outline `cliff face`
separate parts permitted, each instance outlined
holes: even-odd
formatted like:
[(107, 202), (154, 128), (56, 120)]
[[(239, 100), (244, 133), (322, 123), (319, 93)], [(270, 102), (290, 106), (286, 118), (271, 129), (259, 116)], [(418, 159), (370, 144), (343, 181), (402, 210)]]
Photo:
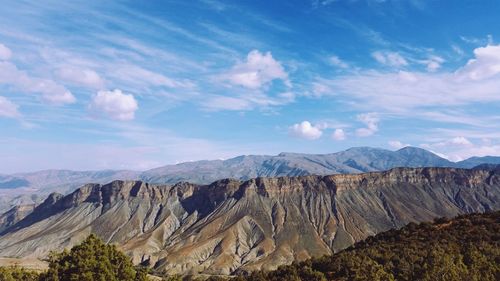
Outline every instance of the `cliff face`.
[(0, 237), (0, 257), (43, 257), (51, 250), (73, 246), (93, 231), (108, 242), (116, 243), (137, 262), (148, 261), (157, 270), (172, 273), (197, 273), (228, 274), (238, 270), (273, 269), (279, 265), (337, 251), (369, 236), (388, 229), (402, 226), (412, 221), (424, 221), (443, 216), (451, 217), (461, 213), (480, 212), (500, 209), (500, 170), (468, 170), (448, 168), (399, 168), (384, 172), (349, 175), (312, 176), (251, 179), (247, 181), (221, 180), (208, 185), (181, 183), (172, 186), (154, 185), (136, 181), (117, 181), (104, 185), (87, 185), (66, 196), (52, 196), (22, 220), (6, 229)]
[(496, 164), (500, 163), (500, 157), (474, 157), (461, 162), (451, 162), (423, 149), (412, 147), (406, 147), (396, 151), (366, 147), (358, 147), (335, 153), (325, 154), (281, 153), (275, 156), (257, 155), (240, 156), (225, 160), (206, 160), (181, 163), (174, 165), (169, 165), (142, 172), (105, 170), (101, 171), (84, 171), (48, 170), (30, 173), (24, 173), (9, 175), (0, 175), (0, 214), (17, 205), (24, 204), (39, 204), (51, 192), (69, 193), (86, 183), (106, 183), (116, 180), (139, 180), (152, 183), (165, 184), (174, 184), (181, 181), (186, 181), (199, 184), (207, 184), (225, 178), (232, 178), (243, 180), (260, 177), (320, 175), (343, 174), (382, 171), (397, 167), (442, 167), (471, 168), (483, 163)]

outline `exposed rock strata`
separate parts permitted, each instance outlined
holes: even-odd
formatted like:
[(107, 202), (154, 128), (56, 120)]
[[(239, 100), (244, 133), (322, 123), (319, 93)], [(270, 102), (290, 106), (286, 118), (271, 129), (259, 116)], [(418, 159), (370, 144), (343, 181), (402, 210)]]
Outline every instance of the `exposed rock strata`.
[(88, 184), (66, 196), (53, 195), (30, 215), (6, 229), (0, 237), (0, 257), (44, 257), (51, 250), (73, 246), (93, 231), (106, 241), (117, 244), (138, 263), (147, 261), (157, 270), (172, 273), (206, 273), (229, 274), (239, 270), (272, 269), (278, 265), (338, 251), (370, 235), (395, 227), (400, 227), (411, 221), (426, 221), (436, 217), (500, 209), (500, 169), (469, 170), (446, 168), (398, 168), (386, 172), (346, 175), (258, 178), (242, 182), (235, 180), (221, 180), (208, 185), (181, 183), (172, 186), (151, 184), (135, 181), (116, 181), (106, 185)]

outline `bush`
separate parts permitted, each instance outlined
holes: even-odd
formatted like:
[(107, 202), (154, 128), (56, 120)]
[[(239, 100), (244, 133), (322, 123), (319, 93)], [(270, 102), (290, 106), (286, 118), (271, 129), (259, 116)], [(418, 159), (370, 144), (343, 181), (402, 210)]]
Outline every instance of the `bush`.
[(134, 268), (130, 258), (118, 251), (114, 245), (108, 245), (96, 236), (92, 234), (84, 241), (79, 245), (75, 246), (69, 251), (65, 251), (51, 254), (49, 258), (49, 268), (47, 272), (41, 274), (40, 281), (70, 281), (74, 280), (83, 281), (143, 281), (148, 280), (147, 275), (147, 270), (144, 268)]

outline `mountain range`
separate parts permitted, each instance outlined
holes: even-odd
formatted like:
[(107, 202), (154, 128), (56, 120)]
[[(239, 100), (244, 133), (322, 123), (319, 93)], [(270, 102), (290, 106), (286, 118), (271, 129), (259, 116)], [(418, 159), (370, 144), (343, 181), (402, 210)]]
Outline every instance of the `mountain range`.
[(389, 229), (402, 227), (410, 222), (427, 221), (437, 217), (452, 217), (462, 213), (483, 212), (500, 209), (500, 168), (495, 165), (475, 169), (439, 168), (396, 168), (389, 171), (321, 176), (313, 175), (294, 177), (254, 178), (244, 181), (226, 179), (203, 185), (182, 182), (171, 185), (152, 184), (139, 181), (114, 181), (108, 184), (87, 184), (67, 195), (52, 194), (41, 204), (22, 214), (14, 211), (0, 221), (0, 257), (43, 258), (52, 250), (62, 250), (78, 243), (91, 233), (95, 233), (107, 242), (115, 243), (136, 262), (151, 266), (156, 272), (174, 274), (225, 274), (262, 269), (269, 270), (294, 261), (334, 253), (370, 236)]
[(84, 171), (50, 170), (28, 173), (20, 173), (9, 175), (0, 175), (0, 214), (15, 206), (20, 205), (39, 203), (50, 193), (55, 192), (66, 194), (86, 183), (106, 183), (115, 180), (139, 180), (152, 183), (171, 184), (183, 181), (200, 184), (207, 184), (220, 179), (231, 178), (242, 180), (261, 177), (343, 174), (382, 171), (397, 167), (444, 167), (471, 168), (480, 164), (500, 164), (500, 157), (474, 157), (458, 162), (452, 162), (424, 149), (412, 147), (406, 147), (396, 151), (366, 147), (358, 147), (335, 153), (325, 154), (281, 153), (275, 156), (257, 155), (240, 156), (225, 160), (208, 160), (188, 162), (160, 167), (142, 172), (122, 170)]

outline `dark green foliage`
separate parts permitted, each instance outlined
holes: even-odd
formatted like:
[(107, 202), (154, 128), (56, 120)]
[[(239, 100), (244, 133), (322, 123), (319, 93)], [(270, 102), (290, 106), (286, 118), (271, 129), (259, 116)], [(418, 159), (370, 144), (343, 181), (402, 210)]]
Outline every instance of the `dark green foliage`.
[(66, 250), (60, 253), (54, 253), (49, 256), (49, 268), (46, 272), (38, 273), (22, 269), (17, 267), (5, 268), (0, 267), (0, 281), (12, 281), (16, 280), (27, 281), (127, 281), (148, 281), (148, 269), (143, 267), (134, 268), (130, 258), (125, 255), (121, 252), (113, 245), (107, 245), (95, 235), (90, 235), (86, 240), (79, 245), (75, 246), (69, 251)]
[(0, 267), (0, 281), (38, 281), (39, 279), (39, 274), (33, 271), (27, 270), (21, 267), (14, 266), (12, 267)]
[[(75, 246), (69, 251), (64, 251), (61, 253), (51, 255), (50, 259), (49, 270), (42, 275), (42, 280), (47, 281), (71, 280), (88, 281), (134, 281), (136, 276), (136, 272), (130, 259), (125, 255), (116, 249), (115, 245), (107, 245), (95, 235), (90, 235), (86, 240), (79, 245)], [(139, 271), (138, 277), (141, 278), (140, 274), (144, 275)], [(138, 280), (148, 280), (143, 278)]]
[(464, 215), (451, 220), (439, 219), (432, 223), (410, 224), (399, 230), (391, 230), (366, 239), (337, 254), (309, 260), (287, 266), (283, 266), (272, 272), (256, 272), (247, 277), (239, 276), (234, 281), (283, 281), (287, 280), (306, 281), (326, 280), (345, 281), (349, 280), (358, 281), (366, 280), (374, 281), (381, 280), (464, 281), (493, 281), (500, 280), (500, 212), (493, 213)]
[[(316, 258), (286, 266), (282, 266), (271, 272), (255, 272), (247, 276), (238, 276), (232, 279), (214, 276), (207, 279), (211, 281), (229, 280), (236, 281), (325, 281), (329, 280), (342, 281), (372, 281), (411, 280), (434, 281), (493, 281), (500, 280), (500, 211), (486, 214), (473, 214), (458, 217), (452, 220), (439, 219), (432, 223), (410, 224), (399, 230), (391, 230), (366, 239), (335, 255)], [(134, 268), (130, 259), (111, 245), (107, 245), (92, 234), (81, 244), (59, 254), (52, 254), (50, 258), (49, 270), (41, 274), (17, 267), (0, 268), (0, 281), (70, 281), (74, 280), (91, 281), (147, 281), (148, 268), (144, 267)], [(183, 278), (172, 276), (162, 279), (169, 281), (179, 281)], [(184, 278), (184, 280), (208, 280), (205, 278)]]

